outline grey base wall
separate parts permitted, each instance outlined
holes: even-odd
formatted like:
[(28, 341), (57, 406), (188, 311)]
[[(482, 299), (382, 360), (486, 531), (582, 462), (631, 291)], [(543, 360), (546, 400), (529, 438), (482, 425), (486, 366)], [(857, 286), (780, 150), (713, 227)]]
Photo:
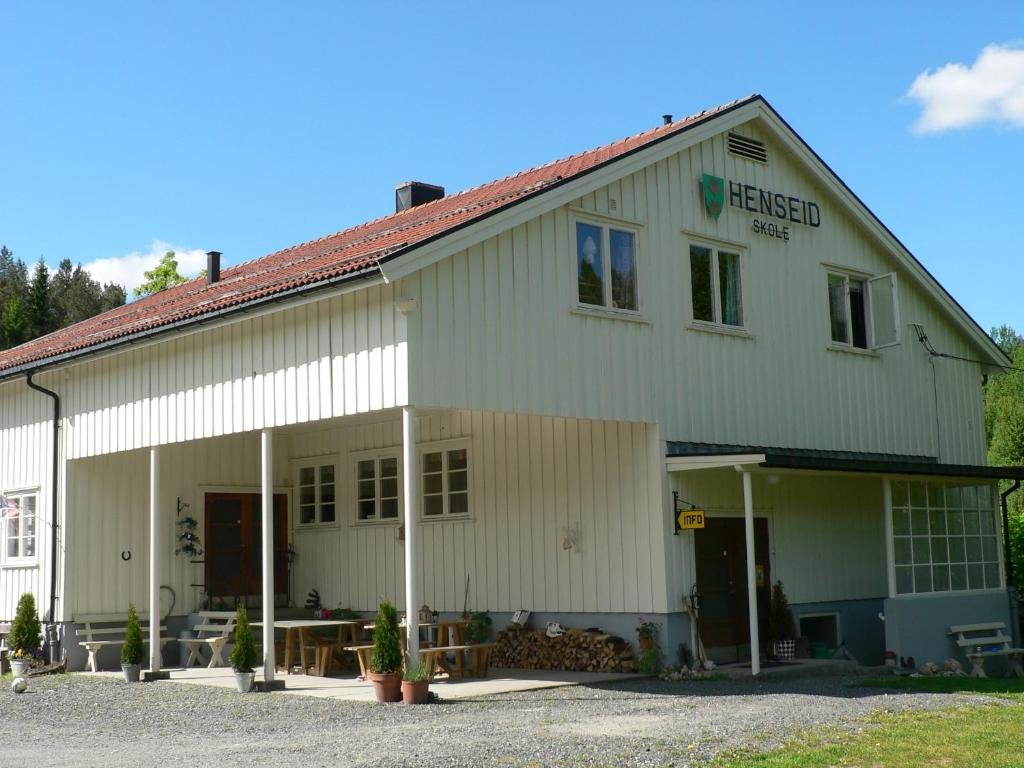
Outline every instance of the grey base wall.
[[(951, 625), (991, 622), (1004, 622), (1010, 630), (1010, 610), (1009, 597), (1006, 592), (989, 593), (967, 593), (952, 595), (937, 595), (888, 599), (884, 601), (886, 647), (901, 657), (913, 656), (918, 666), (930, 661), (941, 664), (947, 658), (957, 658), (969, 671), (970, 665), (963, 652), (947, 633)], [(1002, 659), (991, 659), (986, 661), (986, 670), (1000, 671)]]
[(871, 599), (792, 604), (791, 606), (798, 628), (800, 616), (814, 614), (839, 613), (839, 632), (848, 650), (861, 666), (876, 666), (884, 662), (885, 640), (885, 624), (879, 616), (884, 608), (884, 598), (880, 597)]

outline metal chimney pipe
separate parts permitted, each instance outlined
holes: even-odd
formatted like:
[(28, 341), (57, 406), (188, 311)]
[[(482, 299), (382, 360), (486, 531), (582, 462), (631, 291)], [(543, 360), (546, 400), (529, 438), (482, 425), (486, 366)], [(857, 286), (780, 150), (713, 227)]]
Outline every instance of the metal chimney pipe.
[(220, 262), (221, 252), (215, 251), (209, 251), (207, 254), (207, 284), (214, 284), (220, 280)]
[(673, 115), (669, 114), (664, 114), (662, 117), (664, 125), (668, 125), (672, 123), (673, 119)]

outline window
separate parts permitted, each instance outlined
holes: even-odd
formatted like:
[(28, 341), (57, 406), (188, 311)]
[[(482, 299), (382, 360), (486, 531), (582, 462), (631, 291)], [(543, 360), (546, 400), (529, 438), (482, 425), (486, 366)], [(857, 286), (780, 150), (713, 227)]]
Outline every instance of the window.
[(638, 311), (636, 259), (636, 232), (613, 227), (607, 227), (581, 221), (576, 223), (576, 239), (578, 282), (578, 299), (581, 304), (618, 310)]
[(831, 341), (836, 344), (862, 349), (877, 349), (899, 344), (900, 337), (897, 302), (896, 277), (894, 273), (872, 278), (837, 272), (829, 272), (827, 276)]
[(298, 465), (298, 525), (334, 524), (336, 518), (336, 493), (335, 464), (318, 461)]
[(999, 558), (999, 534), (991, 488), (987, 486), (956, 486), (951, 484), (893, 481), (892, 488), (894, 550), (897, 594), (906, 594), (1002, 588)]
[(424, 518), (435, 519), (450, 516), (465, 516), (469, 514), (469, 453), (468, 446), (450, 446), (443, 449), (426, 449), (421, 454), (423, 513)]
[(356, 502), (357, 522), (398, 520), (400, 516), (400, 470), (398, 456), (390, 453), (373, 456), (364, 455), (356, 459)]
[(37, 503), (37, 492), (0, 496), (0, 520), (3, 526), (3, 562), (9, 564), (16, 564), (34, 561), (36, 557)]
[(740, 258), (737, 253), (701, 245), (690, 244), (690, 267), (693, 315), (693, 320), (737, 327), (743, 327), (743, 314)]

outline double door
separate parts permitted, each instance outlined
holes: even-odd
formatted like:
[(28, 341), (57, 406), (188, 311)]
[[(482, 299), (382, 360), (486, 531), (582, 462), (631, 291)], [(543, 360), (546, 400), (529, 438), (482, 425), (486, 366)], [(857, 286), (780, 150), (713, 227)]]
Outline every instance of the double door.
[[(207, 592), (214, 598), (241, 598), (247, 602), (247, 598), (262, 596), (262, 556), (261, 495), (250, 493), (207, 493), (205, 499), (205, 583)], [(274, 591), (276, 595), (286, 595), (288, 590), (287, 535), (287, 497), (283, 494), (275, 494), (273, 508), (274, 550)]]

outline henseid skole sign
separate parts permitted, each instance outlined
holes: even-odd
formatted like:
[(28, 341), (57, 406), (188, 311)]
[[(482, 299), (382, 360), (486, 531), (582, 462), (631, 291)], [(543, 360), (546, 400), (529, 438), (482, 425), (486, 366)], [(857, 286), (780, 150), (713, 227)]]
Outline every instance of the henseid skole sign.
[[(821, 223), (820, 209), (817, 203), (794, 196), (763, 189), (755, 185), (725, 179), (705, 173), (700, 180), (705, 208), (708, 215), (717, 220), (726, 206), (726, 200), (730, 207), (756, 214), (750, 223), (754, 233), (788, 242), (791, 235), (790, 223), (817, 228)], [(781, 224), (769, 219), (787, 223)]]

